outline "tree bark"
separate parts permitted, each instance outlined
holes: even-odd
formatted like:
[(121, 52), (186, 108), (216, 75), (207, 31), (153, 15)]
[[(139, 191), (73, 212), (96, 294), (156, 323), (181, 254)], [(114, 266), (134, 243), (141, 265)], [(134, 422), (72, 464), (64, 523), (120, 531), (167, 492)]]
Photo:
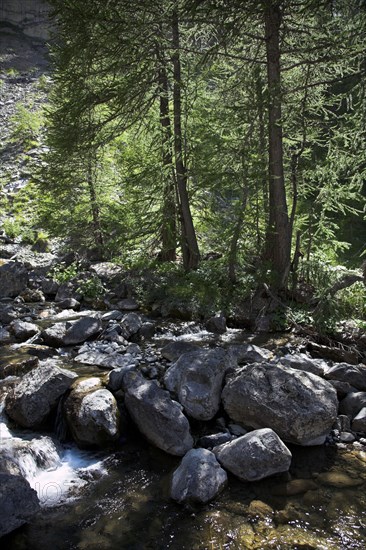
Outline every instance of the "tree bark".
[(269, 225), (266, 238), (266, 249), (265, 258), (270, 261), (274, 277), (272, 283), (273, 287), (280, 290), (286, 287), (290, 266), (291, 240), (291, 229), (289, 220), (284, 176), (283, 157), (283, 146), (281, 112), (281, 81), (280, 56), (281, 1), (267, 0), (264, 5), (265, 36), (266, 40), (267, 74), (269, 97), (268, 114), (269, 162)]
[(161, 257), (162, 261), (176, 261), (176, 255), (177, 232), (176, 221), (176, 203), (175, 199), (176, 195), (173, 160), (172, 145), (172, 134), (169, 107), (169, 86), (165, 60), (159, 45), (157, 47), (157, 56), (159, 65), (158, 70), (159, 103), (160, 115), (160, 121), (162, 132), (162, 155), (163, 189), (162, 223), (161, 234), (162, 246)]
[(190, 207), (187, 186), (187, 170), (183, 160), (181, 113), (181, 78), (180, 47), (179, 21), (177, 8), (174, 7), (172, 15), (172, 35), (173, 53), (172, 57), (174, 81), (173, 88), (174, 126), (174, 146), (177, 188), (178, 191), (182, 233), (181, 237), (184, 269), (188, 270), (197, 269), (200, 257), (199, 250)]

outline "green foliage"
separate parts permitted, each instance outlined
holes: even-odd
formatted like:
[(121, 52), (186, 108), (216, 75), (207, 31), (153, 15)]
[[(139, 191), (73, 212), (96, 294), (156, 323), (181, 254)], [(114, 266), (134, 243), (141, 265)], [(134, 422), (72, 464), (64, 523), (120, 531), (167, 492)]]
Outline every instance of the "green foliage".
[(74, 262), (67, 266), (62, 262), (54, 266), (49, 273), (49, 276), (53, 279), (59, 284), (67, 283), (75, 278), (79, 272), (79, 267), (77, 262)]
[(77, 292), (79, 292), (83, 295), (84, 299), (90, 300), (94, 300), (100, 298), (105, 292), (105, 288), (102, 282), (99, 277), (95, 274), (91, 274), (87, 279), (81, 279), (78, 283)]
[(11, 117), (12, 127), (12, 140), (20, 143), (25, 147), (29, 148), (38, 144), (38, 141), (43, 122), (42, 112), (39, 110), (32, 110), (32, 106), (26, 106), (22, 103), (18, 103), (17, 105), (15, 114)]

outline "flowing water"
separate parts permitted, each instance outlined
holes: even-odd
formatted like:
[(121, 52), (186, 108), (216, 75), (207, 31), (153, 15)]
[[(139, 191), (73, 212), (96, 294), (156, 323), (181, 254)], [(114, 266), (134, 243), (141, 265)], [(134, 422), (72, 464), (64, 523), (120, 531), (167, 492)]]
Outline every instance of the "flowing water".
[[(361, 444), (302, 448), (292, 446), (293, 459), (290, 473), (249, 484), (230, 477), (228, 488), (212, 503), (197, 508), (177, 506), (169, 497), (170, 476), (180, 461), (150, 446), (136, 432), (128, 433), (113, 451), (102, 453), (82, 451), (73, 446), (62, 445), (50, 435), (13, 430), (1, 413), (0, 422), (2, 454), (12, 459), (37, 492), (42, 504), (42, 510), (31, 523), (4, 537), (1, 542), (3, 550), (126, 549), (203, 549), (364, 549), (366, 545), (366, 447)], [(217, 338), (189, 324), (178, 330), (173, 325), (160, 331), (154, 341), (158, 348), (171, 339), (189, 340), (209, 345), (217, 345)], [(231, 331), (219, 339), (220, 344), (241, 341), (242, 331)], [(269, 346), (284, 346), (289, 337), (277, 336)]]

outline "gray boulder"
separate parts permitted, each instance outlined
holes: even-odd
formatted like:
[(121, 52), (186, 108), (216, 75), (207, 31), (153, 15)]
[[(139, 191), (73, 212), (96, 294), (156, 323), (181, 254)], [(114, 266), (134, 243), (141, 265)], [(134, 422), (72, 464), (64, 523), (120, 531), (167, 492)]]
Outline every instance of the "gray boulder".
[(38, 326), (33, 323), (17, 320), (12, 322), (9, 326), (10, 332), (14, 335), (17, 340), (24, 341), (30, 338), (40, 332)]
[(49, 415), (56, 406), (60, 398), (68, 389), (77, 376), (76, 374), (68, 370), (59, 368), (51, 363), (46, 363), (24, 375), (18, 384), (10, 389), (5, 402), (5, 409), (10, 418), (22, 427), (29, 428), (34, 428), (42, 426), (47, 419)]
[(323, 378), (325, 370), (327, 367), (326, 363), (320, 359), (314, 359), (309, 357), (303, 353), (299, 353), (297, 354), (288, 354), (282, 357), (280, 357), (278, 361), (281, 365), (295, 369), (310, 372)]
[(93, 317), (83, 317), (73, 323), (71, 327), (66, 330), (63, 340), (64, 345), (73, 345), (78, 344), (84, 342), (89, 338), (95, 336), (101, 332), (102, 326), (100, 319)]
[(340, 402), (339, 409), (340, 414), (344, 414), (348, 416), (352, 419), (360, 412), (362, 408), (366, 407), (366, 392), (351, 392)]
[(205, 326), (208, 331), (218, 334), (222, 334), (226, 332), (227, 330), (226, 322), (226, 318), (221, 314), (217, 314), (206, 321)]
[(175, 471), (172, 478), (170, 497), (180, 503), (195, 503), (204, 504), (215, 498), (223, 489), (227, 483), (227, 475), (218, 462), (214, 454), (206, 449), (198, 448), (200, 449), (191, 449), (183, 458), (180, 465)]
[(4, 472), (0, 474), (0, 537), (1, 537), (30, 521), (35, 514), (39, 511), (39, 502), (36, 491), (30, 487), (29, 482), (19, 475), (12, 475)]
[(366, 391), (366, 365), (353, 365), (346, 363), (338, 363), (328, 369), (325, 373), (325, 378), (328, 380), (335, 380), (343, 382), (348, 383), (357, 390)]
[(227, 353), (222, 349), (213, 349), (211, 350), (203, 350), (187, 353), (181, 356), (167, 371), (164, 377), (164, 381), (166, 388), (176, 394), (179, 402), (183, 405), (186, 413), (193, 418), (206, 421), (212, 419), (218, 411), (220, 406), (221, 394), (224, 377), (228, 368), (231, 364)]
[(336, 391), (330, 383), (311, 373), (271, 364), (260, 363), (246, 366), (241, 369), (229, 380), (222, 393), (224, 408), (231, 419), (245, 427), (250, 427), (255, 429), (268, 427), (272, 429), (285, 441), (301, 445), (320, 444), (320, 437), (325, 438), (337, 418), (338, 401)]
[(193, 447), (193, 441), (190, 431), (189, 423), (182, 411), (182, 407), (176, 402), (172, 400), (168, 392), (163, 390), (154, 382), (146, 380), (136, 372), (128, 371), (123, 379), (123, 388), (125, 391), (125, 404), (128, 411), (133, 420), (143, 435), (153, 444), (167, 453), (178, 456), (182, 456)]
[(231, 441), (236, 438), (229, 432), (221, 432), (219, 433), (213, 434), (200, 437), (197, 442), (197, 446), (208, 449), (212, 449), (215, 447)]
[(122, 334), (124, 338), (128, 339), (133, 335), (137, 334), (143, 323), (140, 315), (133, 313), (129, 313), (125, 315), (121, 321)]
[(366, 431), (366, 407), (363, 407), (355, 417), (352, 422), (352, 429), (354, 432), (358, 432), (365, 433)]
[(90, 378), (90, 379), (79, 381), (75, 383), (71, 391), (64, 404), (64, 408), (67, 422), (72, 435), (78, 446), (82, 448), (95, 447), (102, 447), (112, 444), (119, 436), (119, 414), (116, 399), (110, 391), (103, 387), (99, 378)]
[(214, 452), (218, 460), (222, 465), (226, 469), (232, 473), (242, 481), (254, 481), (262, 479), (278, 473), (285, 472), (289, 469), (292, 457), (291, 453), (275, 432), (272, 429), (266, 428), (253, 431), (230, 442), (215, 448)]
[(0, 299), (6, 297), (13, 297), (17, 296), (20, 292), (26, 288), (28, 281), (28, 271), (22, 263), (14, 261), (10, 261), (0, 265)]
[(273, 354), (268, 350), (257, 346), (252, 344), (234, 344), (227, 347), (233, 357), (237, 362), (239, 364), (254, 363), (254, 362), (258, 363), (267, 361), (271, 358)]
[(63, 346), (64, 342), (64, 337), (66, 333), (67, 327), (66, 322), (59, 322), (47, 328), (41, 332), (41, 337), (44, 343), (49, 346), (54, 347), (59, 347)]
[(183, 341), (173, 341), (166, 345), (161, 349), (161, 353), (162, 357), (172, 362), (177, 360), (181, 355), (194, 351), (198, 351), (202, 348), (192, 343)]

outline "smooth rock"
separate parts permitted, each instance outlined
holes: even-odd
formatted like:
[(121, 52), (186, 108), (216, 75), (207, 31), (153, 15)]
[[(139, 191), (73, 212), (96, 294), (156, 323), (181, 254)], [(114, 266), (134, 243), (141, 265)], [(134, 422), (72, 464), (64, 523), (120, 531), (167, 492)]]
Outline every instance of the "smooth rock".
[(232, 420), (246, 427), (259, 428), (270, 427), (285, 441), (302, 445), (306, 445), (319, 438), (328, 434), (337, 417), (338, 401), (336, 392), (330, 383), (311, 373), (277, 365), (261, 363), (246, 366), (241, 369), (229, 379), (222, 393), (222, 398), (225, 410)]
[(182, 456), (193, 447), (193, 441), (190, 431), (189, 422), (182, 412), (182, 407), (176, 402), (171, 399), (169, 392), (162, 389), (154, 382), (146, 380), (140, 375), (133, 371), (128, 371), (123, 379), (123, 388), (125, 391), (125, 404), (128, 411), (137, 426), (143, 435), (153, 444), (171, 455)]
[(215, 448), (214, 452), (218, 460), (224, 468), (232, 473), (242, 481), (255, 481), (279, 473), (288, 471), (291, 463), (292, 456), (289, 450), (274, 431), (268, 428), (255, 430), (230, 442)]
[(14, 261), (9, 261), (0, 265), (0, 298), (9, 297), (13, 297), (17, 296), (20, 292), (26, 288), (28, 281), (28, 271), (22, 263)]
[(293, 368), (299, 370), (310, 372), (321, 377), (323, 377), (325, 370), (327, 367), (326, 363), (320, 359), (314, 359), (309, 357), (304, 353), (299, 353), (297, 354), (288, 354), (278, 359), (278, 363), (287, 367)]
[(73, 323), (71, 327), (66, 330), (63, 340), (64, 345), (73, 345), (81, 343), (86, 341), (87, 339), (97, 335), (101, 331), (102, 327), (101, 322), (98, 318), (94, 317), (83, 317)]
[(64, 342), (64, 337), (66, 333), (67, 327), (66, 322), (59, 322), (47, 328), (41, 332), (41, 337), (44, 343), (49, 346), (54, 347), (59, 347), (63, 346)]
[(238, 364), (254, 363), (258, 363), (268, 361), (274, 355), (269, 350), (262, 348), (252, 344), (233, 344), (227, 348), (230, 352)]
[(225, 374), (231, 363), (225, 350), (217, 348), (210, 350), (202, 350), (188, 353), (181, 356), (166, 372), (164, 379), (164, 383), (167, 389), (173, 392), (177, 395), (179, 401), (183, 406), (186, 413), (193, 418), (206, 421), (212, 419), (219, 410), (220, 404), (222, 387)]
[(203, 504), (208, 502), (215, 498), (223, 489), (227, 483), (227, 475), (218, 462), (214, 454), (206, 449), (192, 449), (185, 455), (180, 464), (173, 474), (170, 494), (172, 498), (180, 503), (196, 503)]
[(110, 391), (103, 387), (99, 378), (92, 378), (75, 383), (71, 391), (64, 404), (64, 408), (67, 422), (74, 440), (80, 448), (97, 447), (104, 447), (109, 445), (116, 441), (119, 436), (119, 414), (116, 399)]
[(9, 325), (9, 329), (16, 339), (21, 341), (25, 341), (32, 337), (40, 332), (39, 327), (33, 323), (26, 322), (18, 320), (16, 320)]
[(227, 331), (226, 320), (225, 316), (221, 314), (217, 314), (206, 321), (205, 326), (208, 331), (218, 334), (223, 334)]

